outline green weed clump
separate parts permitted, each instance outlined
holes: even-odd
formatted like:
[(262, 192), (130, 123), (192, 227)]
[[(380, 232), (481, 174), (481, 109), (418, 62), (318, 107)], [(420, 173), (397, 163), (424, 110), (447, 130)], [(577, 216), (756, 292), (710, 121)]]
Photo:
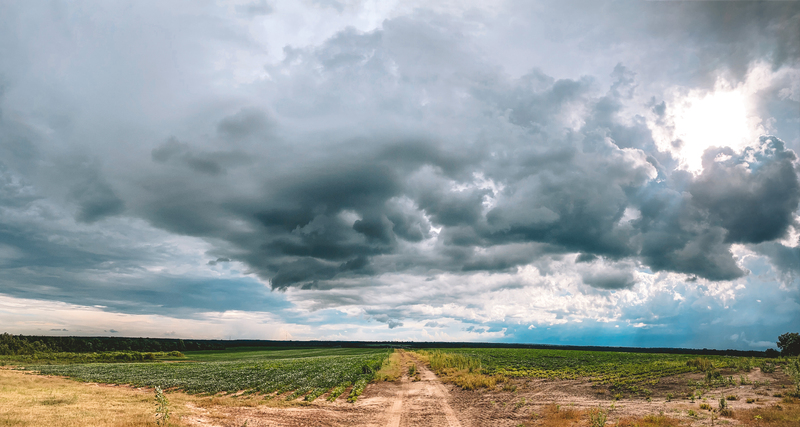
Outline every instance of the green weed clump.
[(156, 424), (159, 426), (168, 426), (171, 415), (170, 405), (168, 400), (159, 386), (155, 386), (155, 402), (156, 408), (155, 412)]
[(713, 363), (709, 360), (705, 358), (695, 358), (687, 361), (686, 364), (687, 366), (695, 368), (700, 371), (705, 372), (710, 370), (714, 368)]
[(795, 390), (792, 394), (796, 397), (800, 397), (800, 356), (793, 359), (789, 359), (787, 364), (784, 367), (784, 372), (792, 379), (795, 384)]
[(598, 408), (590, 412), (590, 422), (592, 427), (605, 427), (607, 420), (607, 412), (603, 410)]

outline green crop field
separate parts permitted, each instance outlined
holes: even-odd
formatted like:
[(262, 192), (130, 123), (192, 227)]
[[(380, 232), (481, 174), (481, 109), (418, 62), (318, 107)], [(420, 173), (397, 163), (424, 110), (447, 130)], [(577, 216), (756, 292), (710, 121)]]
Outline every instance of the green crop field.
[[(586, 379), (598, 385), (604, 385), (614, 389), (635, 389), (657, 384), (660, 378), (689, 372), (716, 369), (748, 370), (757, 363), (753, 359), (733, 357), (684, 355), (563, 350), (535, 349), (466, 348), (462, 349), (427, 349), (432, 366), (442, 368), (476, 369), (485, 374), (522, 378), (565, 379)], [(705, 361), (698, 366), (697, 360)]]
[(334, 399), (352, 384), (350, 399), (355, 400), (389, 354), (386, 349), (348, 349), (338, 348), (308, 349), (253, 349), (243, 348), (223, 351), (186, 352), (186, 358), (174, 363), (94, 363), (27, 366), (27, 368), (44, 374), (65, 376), (82, 381), (154, 387), (159, 386), (163, 388), (203, 394), (232, 393), (240, 391), (269, 394), (274, 393), (280, 394), (289, 393), (287, 401), (303, 397), (310, 401), (329, 391)]

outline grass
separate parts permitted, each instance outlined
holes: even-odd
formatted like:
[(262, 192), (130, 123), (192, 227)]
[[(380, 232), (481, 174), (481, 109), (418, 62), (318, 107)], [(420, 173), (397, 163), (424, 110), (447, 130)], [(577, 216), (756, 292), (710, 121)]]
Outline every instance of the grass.
[(708, 378), (704, 386), (712, 382), (723, 384), (723, 379), (718, 369), (725, 369), (729, 371), (750, 370), (754, 363), (751, 359), (720, 356), (708, 356), (700, 357), (691, 355), (580, 351), (570, 350), (484, 348), (454, 348), (452, 349), (416, 350), (416, 354), (428, 363), (433, 370), (449, 381), (468, 389), (485, 387), (490, 388), (508, 378), (575, 379), (589, 380), (597, 386), (606, 387), (615, 393), (624, 392), (636, 395), (645, 393), (663, 377), (692, 372), (705, 372)]
[(374, 381), (397, 381), (402, 375), (401, 358), (401, 354), (399, 351), (395, 351), (385, 359), (379, 371), (374, 375)]
[(591, 411), (579, 409), (571, 407), (566, 407), (555, 404), (550, 404), (543, 407), (540, 413), (533, 416), (532, 425), (546, 427), (560, 427), (583, 426), (589, 418)]
[[(127, 427), (154, 426), (153, 394), (151, 390), (138, 391), (125, 388), (109, 387), (83, 384), (59, 378), (50, 378), (5, 369), (0, 371), (0, 426), (36, 426), (69, 427), (79, 425), (90, 425), (100, 427)], [(174, 398), (169, 396), (174, 403), (184, 403), (184, 405), (175, 405), (175, 414), (179, 416), (184, 415), (187, 396), (178, 393)], [(172, 424), (176, 426), (184, 426), (175, 416)]]
[(243, 391), (265, 394), (287, 395), (289, 400), (310, 396), (309, 401), (342, 384), (355, 384), (349, 400), (355, 400), (367, 382), (371, 381), (389, 355), (386, 349), (275, 349), (225, 352), (190, 354), (185, 358), (195, 363), (128, 363), (106, 364), (38, 365), (27, 367), (42, 374), (67, 376), (77, 380), (113, 384), (128, 384), (141, 387), (161, 387), (167, 390), (178, 390), (193, 394), (235, 393)]
[(785, 397), (780, 404), (746, 409), (736, 410), (732, 417), (738, 421), (743, 425), (748, 426), (792, 427), (796, 427), (800, 425), (800, 400), (789, 397)]
[(466, 390), (473, 390), (483, 388), (493, 389), (500, 383), (504, 383), (507, 379), (504, 375), (490, 375), (484, 374), (480, 362), (474, 358), (465, 355), (448, 353), (436, 350), (432, 351), (419, 350), (414, 352), (415, 355), (429, 365), (434, 372), (439, 376), (441, 380), (452, 383)]
[[(156, 425), (154, 393), (153, 389), (140, 389), (81, 383), (64, 378), (41, 376), (18, 370), (0, 369), (0, 427), (8, 426), (29, 427), (39, 426), (58, 427), (86, 426), (101, 427), (152, 427)], [(184, 418), (191, 412), (188, 405), (206, 410), (207, 418), (225, 420), (224, 409), (234, 407), (294, 407), (308, 405), (304, 402), (287, 402), (281, 399), (264, 400), (261, 396), (248, 395), (236, 397), (226, 396), (200, 396), (171, 391), (167, 394), (171, 415), (169, 425), (176, 427), (189, 426)]]
[(643, 417), (627, 417), (620, 419), (616, 425), (618, 427), (679, 427), (685, 425), (678, 419), (663, 415), (648, 415)]

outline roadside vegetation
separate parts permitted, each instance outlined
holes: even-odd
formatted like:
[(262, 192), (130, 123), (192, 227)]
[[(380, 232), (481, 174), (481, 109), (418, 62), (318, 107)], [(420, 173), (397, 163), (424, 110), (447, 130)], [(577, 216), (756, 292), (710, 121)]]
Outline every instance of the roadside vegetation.
[(622, 392), (650, 396), (649, 388), (658, 384), (661, 378), (687, 373), (698, 372), (704, 373), (705, 379), (689, 385), (701, 388), (714, 388), (747, 383), (747, 373), (756, 368), (767, 373), (773, 372), (780, 367), (800, 386), (800, 361), (795, 357), (774, 359), (721, 356), (699, 356), (687, 355), (527, 349), (479, 348), (459, 349), (442, 349), (420, 350), (414, 353), (430, 365), (431, 369), (445, 380), (458, 385), (465, 389), (492, 388), (513, 378), (531, 378), (561, 380), (585, 379), (600, 387), (606, 387), (613, 392)]

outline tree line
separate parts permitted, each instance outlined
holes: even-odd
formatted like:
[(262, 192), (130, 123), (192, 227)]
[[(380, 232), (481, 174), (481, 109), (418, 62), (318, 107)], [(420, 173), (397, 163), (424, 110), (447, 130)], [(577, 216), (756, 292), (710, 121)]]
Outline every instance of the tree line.
[(12, 335), (4, 332), (0, 337), (0, 355), (31, 355), (39, 353), (69, 352), (80, 353), (116, 351), (159, 352), (209, 350), (222, 350), (226, 348), (220, 341), (153, 338), (99, 337), (65, 337)]

